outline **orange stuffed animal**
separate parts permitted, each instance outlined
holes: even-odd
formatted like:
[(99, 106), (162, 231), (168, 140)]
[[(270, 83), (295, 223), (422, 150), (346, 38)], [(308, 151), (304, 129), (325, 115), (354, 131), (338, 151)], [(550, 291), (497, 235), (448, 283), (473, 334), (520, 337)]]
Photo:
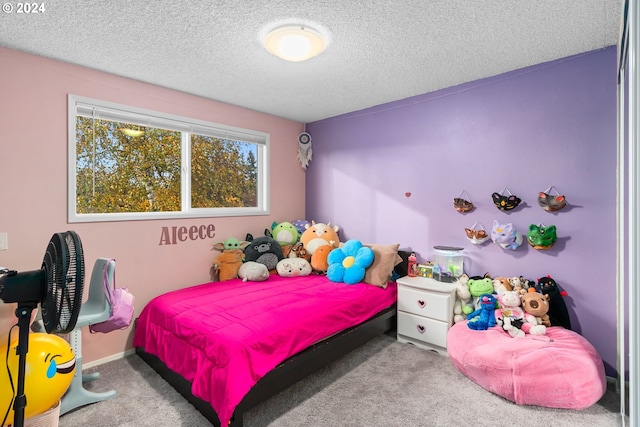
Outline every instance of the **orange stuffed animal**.
[(338, 235), (339, 227), (336, 225), (332, 227), (330, 222), (325, 224), (312, 221), (311, 225), (307, 225), (305, 230), (300, 237), (300, 241), (307, 252), (311, 257), (310, 263), (314, 271), (323, 273), (327, 271), (328, 267), (328, 263), (327, 259), (330, 251), (340, 246), (339, 236)]

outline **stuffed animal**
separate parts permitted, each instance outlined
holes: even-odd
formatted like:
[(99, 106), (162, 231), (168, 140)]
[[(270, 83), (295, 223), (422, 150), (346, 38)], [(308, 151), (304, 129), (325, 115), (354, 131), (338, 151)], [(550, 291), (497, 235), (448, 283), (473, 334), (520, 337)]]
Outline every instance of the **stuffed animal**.
[(224, 241), (213, 244), (213, 249), (221, 251), (230, 250), (234, 250), (238, 249), (243, 250), (249, 245), (249, 241), (241, 241), (234, 237), (230, 237)]
[(214, 271), (217, 276), (219, 281), (224, 281), (234, 279), (238, 277), (238, 271), (242, 264), (243, 264), (244, 254), (243, 250), (239, 249), (224, 250), (214, 261), (213, 266)]
[(311, 222), (303, 219), (298, 219), (300, 220), (296, 220), (292, 221), (292, 225), (298, 230), (299, 234), (299, 236), (301, 236), (307, 228), (311, 226), (312, 224)]
[(251, 235), (247, 235), (247, 240), (249, 241), (249, 245), (244, 249), (245, 261), (254, 261), (265, 265), (269, 271), (275, 270), (277, 264), (284, 256), (280, 244), (270, 237), (266, 236), (260, 237), (253, 239)]
[(241, 265), (238, 271), (238, 277), (241, 278), (243, 282), (252, 281), (266, 281), (269, 277), (269, 271), (264, 264), (252, 261), (247, 261)]
[(494, 292), (497, 293), (514, 290), (513, 289), (509, 279), (505, 277), (495, 277), (492, 281), (494, 289)]
[(467, 282), (471, 296), (471, 301), (467, 302), (462, 308), (463, 313), (469, 318), (469, 314), (480, 308), (481, 297), (485, 294), (490, 294), (494, 293), (492, 279), (486, 275), (484, 277), (476, 276), (469, 278)]
[(288, 257), (291, 258), (302, 258), (306, 260), (308, 262), (310, 262), (311, 258), (311, 256), (306, 250), (301, 242), (298, 242), (292, 246), (290, 251), (289, 252)]
[(323, 245), (316, 249), (314, 253), (311, 257), (310, 263), (312, 267), (313, 271), (322, 274), (326, 274), (329, 267), (329, 263), (328, 259), (329, 255), (335, 248), (329, 245)]
[(548, 315), (549, 307), (549, 296), (531, 290), (521, 297), (521, 303), (524, 311), (536, 317), (537, 324), (547, 327), (550, 327), (550, 320)]
[(522, 234), (516, 230), (512, 223), (501, 224), (496, 220), (494, 220), (491, 235), (493, 242), (504, 249), (515, 250), (522, 244), (523, 238)]
[(302, 258), (284, 258), (277, 263), (276, 269), (277, 273), (282, 277), (298, 277), (309, 276), (312, 272), (312, 267), (306, 259)]
[(454, 315), (453, 317), (454, 323), (459, 323), (466, 319), (466, 314), (463, 312), (462, 307), (470, 303), (472, 298), (469, 289), (468, 284), (469, 276), (465, 273), (461, 276), (460, 276), (454, 284), (455, 288), (455, 297), (454, 301), (453, 310)]
[(296, 227), (292, 223), (288, 222), (273, 222), (270, 231), (268, 229), (265, 234), (267, 233), (282, 246), (291, 246), (298, 242), (300, 235)]
[(519, 294), (514, 291), (506, 291), (498, 294), (497, 298), (499, 307), (495, 310), (496, 323), (501, 326), (504, 330), (508, 332), (511, 337), (519, 338), (524, 337), (526, 333), (534, 335), (543, 335), (547, 328), (538, 324), (535, 316), (528, 313), (522, 308)]
[(212, 249), (218, 250), (222, 252), (213, 262), (213, 270), (219, 281), (224, 281), (236, 278), (238, 271), (244, 260), (244, 249), (250, 243), (246, 241), (241, 241), (234, 237), (230, 237), (224, 241), (215, 243)]
[(487, 330), (488, 328), (496, 325), (496, 320), (494, 315), (496, 304), (496, 298), (491, 294), (484, 294), (479, 297), (480, 304), (480, 308), (474, 311), (467, 316), (468, 321), (467, 325), (470, 329), (479, 330)]
[(571, 323), (567, 307), (564, 298), (567, 294), (564, 290), (562, 292), (556, 281), (550, 276), (539, 278), (536, 287), (537, 292), (549, 296), (549, 309), (548, 313), (550, 320), (551, 326), (561, 326), (567, 329), (571, 330)]
[(525, 295), (531, 287), (530, 281), (521, 276), (517, 277), (515, 276), (508, 279), (511, 286), (513, 291), (515, 291), (521, 296)]
[(339, 227), (335, 226), (331, 227), (331, 223), (316, 223), (313, 221), (301, 235), (300, 240), (304, 248), (311, 257), (310, 263), (314, 271), (324, 273), (327, 271), (329, 264), (327, 260), (329, 253), (335, 248), (340, 246), (339, 236), (338, 235)]

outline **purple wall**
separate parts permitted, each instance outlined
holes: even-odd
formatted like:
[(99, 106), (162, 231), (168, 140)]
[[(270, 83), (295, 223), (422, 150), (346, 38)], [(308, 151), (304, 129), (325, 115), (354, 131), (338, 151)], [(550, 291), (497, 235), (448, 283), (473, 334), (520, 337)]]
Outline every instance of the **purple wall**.
[[(465, 271), (471, 275), (522, 276), (533, 280), (550, 274), (569, 294), (567, 300), (574, 328), (595, 346), (605, 362), (607, 375), (615, 375), (616, 357), (616, 48), (612, 47), (567, 58), (309, 124), (306, 129), (313, 137), (313, 158), (306, 175), (306, 219), (340, 225), (342, 241), (355, 238), (367, 243), (399, 243), (416, 251), (422, 259), (432, 259), (433, 245), (451, 245), (465, 247)], [(464, 231), (478, 221), (490, 232), (494, 219), (502, 223), (510, 222), (525, 236), (530, 223), (558, 226), (558, 242), (548, 251), (537, 251), (524, 242), (516, 251), (506, 251), (490, 241), (479, 247), (468, 243)], [(569, 206), (553, 214), (538, 207), (537, 195), (552, 185), (567, 197)], [(499, 211), (492, 203), (491, 194), (507, 188), (522, 199), (521, 206), (510, 212)], [(452, 201), (465, 190), (477, 208), (464, 215), (454, 210)]]

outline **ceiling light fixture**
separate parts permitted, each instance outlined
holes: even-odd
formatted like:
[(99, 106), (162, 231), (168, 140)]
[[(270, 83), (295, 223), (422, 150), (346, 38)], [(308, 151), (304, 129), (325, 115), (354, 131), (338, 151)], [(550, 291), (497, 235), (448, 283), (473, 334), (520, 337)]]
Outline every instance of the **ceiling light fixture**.
[(320, 32), (309, 26), (301, 24), (287, 24), (275, 28), (269, 31), (262, 39), (263, 44), (267, 51), (276, 56), (288, 61), (295, 62), (304, 61), (316, 56), (325, 50), (328, 43), (328, 38)]
[(143, 135), (144, 135), (145, 131), (144, 130), (128, 128), (118, 128), (118, 130), (122, 131), (124, 134), (130, 137), (139, 137)]

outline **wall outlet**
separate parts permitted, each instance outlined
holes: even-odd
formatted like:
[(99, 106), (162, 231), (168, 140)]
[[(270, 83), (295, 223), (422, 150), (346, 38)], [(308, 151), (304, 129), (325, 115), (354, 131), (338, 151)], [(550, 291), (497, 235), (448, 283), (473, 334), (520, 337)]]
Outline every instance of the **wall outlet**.
[(8, 237), (6, 232), (2, 232), (1, 234), (0, 232), (0, 250), (7, 250), (8, 248)]

